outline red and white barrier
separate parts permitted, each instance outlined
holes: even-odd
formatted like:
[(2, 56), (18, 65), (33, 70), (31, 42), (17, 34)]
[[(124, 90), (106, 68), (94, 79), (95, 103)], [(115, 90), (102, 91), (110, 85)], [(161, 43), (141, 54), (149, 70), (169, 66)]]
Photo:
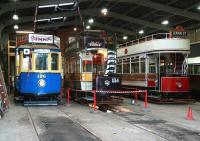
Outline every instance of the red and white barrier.
[(89, 92), (93, 93), (93, 107), (95, 112), (96, 110), (96, 103), (97, 105), (96, 97), (96, 93), (105, 93), (120, 94), (127, 94), (132, 93), (134, 95), (135, 101), (136, 103), (137, 101), (137, 95), (140, 94), (144, 93), (144, 108), (147, 109), (148, 105), (148, 97), (147, 90), (141, 90), (127, 91), (123, 91), (119, 90), (115, 91), (106, 91), (90, 90), (79, 90), (68, 88), (67, 91), (66, 102), (68, 106), (70, 103), (70, 90), (72, 90), (78, 92)]

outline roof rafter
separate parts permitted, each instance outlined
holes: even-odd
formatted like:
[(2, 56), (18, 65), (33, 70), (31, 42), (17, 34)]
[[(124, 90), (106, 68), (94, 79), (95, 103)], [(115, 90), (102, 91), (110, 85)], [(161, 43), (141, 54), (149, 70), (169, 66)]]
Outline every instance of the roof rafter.
[[(151, 27), (156, 29), (160, 29), (165, 31), (169, 31), (171, 28), (169, 27), (158, 24), (157, 24), (150, 22), (142, 20), (128, 16), (123, 15), (113, 12), (108, 12), (110, 13), (106, 16), (108, 16), (112, 17), (116, 19), (120, 19), (120, 20), (132, 23), (135, 23)], [(89, 16), (95, 16), (99, 15), (99, 9), (94, 8), (96, 9), (82, 10), (81, 13), (82, 15)], [(73, 16), (76, 14), (73, 12), (64, 12), (60, 13), (54, 14), (56, 18), (56, 16), (63, 16), (70, 17), (68, 16)], [(8, 25), (13, 23), (13, 22), (9, 20), (3, 23), (7, 23), (6, 24), (0, 23), (0, 29), (2, 29)], [(34, 17), (32, 16), (26, 17), (28, 16), (24, 17), (22, 17), (24, 18), (18, 21), (18, 22), (29, 20), (29, 21), (33, 21)], [(44, 15), (40, 15), (39, 14), (38, 19), (49, 18), (47, 17), (52, 17), (52, 14), (48, 14)]]
[[(169, 27), (158, 24), (157, 24), (143, 20), (142, 20), (128, 16), (120, 14), (113, 12), (110, 11), (107, 16), (114, 17), (112, 18), (123, 20), (121, 21), (125, 21), (127, 22), (139, 24), (151, 27), (156, 29), (160, 29), (165, 31), (169, 31), (171, 28)], [(97, 15), (98, 10), (92, 10), (88, 13), (87, 14), (92, 16)]]
[[(130, 35), (134, 35), (135, 33), (131, 31), (123, 29), (119, 29), (118, 27), (110, 26), (102, 23), (96, 22), (94, 24), (95, 26), (109, 30), (116, 31), (114, 32), (119, 32), (125, 34), (123, 33)], [(61, 23), (53, 24), (47, 24), (44, 26), (40, 26), (40, 25), (36, 27), (38, 28), (40, 27), (45, 28), (46, 25), (47, 29), (49, 27), (53, 27), (53, 25), (58, 26), (56, 27), (60, 26), (63, 26), (77, 24), (75, 25), (82, 23), (79, 21), (78, 20), (76, 24), (75, 21), (76, 23), (76, 20), (72, 22), (73, 21), (70, 21)], [(32, 16), (25, 16), (27, 17), (22, 17), (24, 18), (18, 21), (17, 22), (17, 23), (21, 23), (30, 22), (34, 20), (34, 17)], [(69, 13), (63, 12), (62, 13), (58, 13), (54, 15), (55, 17), (58, 16), (67, 16), (65, 17), (75, 16), (76, 13), (72, 12), (67, 12)], [(6, 24), (0, 23), (0, 31), (1, 31), (6, 27), (10, 25), (14, 24), (14, 21), (13, 21), (7, 20), (9, 21), (3, 21), (7, 23)], [(53, 16), (50, 14), (42, 14), (44, 15), (39, 15), (38, 18), (41, 19), (51, 18)], [(90, 11), (91, 10), (86, 10), (84, 11), (83, 9), (82, 14), (87, 16)]]
[[(177, 8), (162, 4), (147, 0), (112, 0), (103, 0), (105, 1), (122, 2), (129, 3), (133, 3), (139, 5), (140, 5), (151, 8), (162, 11), (169, 13), (178, 15), (192, 19), (200, 21), (200, 14), (195, 13), (193, 12), (185, 11), (181, 9)], [(1, 8), (0, 15), (6, 12), (15, 10), (16, 9), (20, 9), (24, 8), (35, 7), (37, 2), (38, 1), (31, 0), (33, 1), (19, 1), (14, 3), (16, 4), (11, 3), (11, 2), (6, 4), (2, 4)], [(74, 0), (40, 0), (40, 4), (42, 5), (51, 4), (55, 4), (62, 3), (71, 2)], [(80, 2), (86, 2), (91, 1), (93, 0), (80, 0)]]

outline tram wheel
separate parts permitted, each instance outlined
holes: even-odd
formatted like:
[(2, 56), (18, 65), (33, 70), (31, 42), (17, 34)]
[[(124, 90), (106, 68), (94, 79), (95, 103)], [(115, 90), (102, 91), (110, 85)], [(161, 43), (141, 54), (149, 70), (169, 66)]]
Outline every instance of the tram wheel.
[(103, 104), (99, 106), (99, 110), (104, 111), (102, 112), (106, 112), (109, 108), (109, 105), (105, 104)]
[(3, 118), (4, 114), (2, 110), (0, 110), (0, 119)]

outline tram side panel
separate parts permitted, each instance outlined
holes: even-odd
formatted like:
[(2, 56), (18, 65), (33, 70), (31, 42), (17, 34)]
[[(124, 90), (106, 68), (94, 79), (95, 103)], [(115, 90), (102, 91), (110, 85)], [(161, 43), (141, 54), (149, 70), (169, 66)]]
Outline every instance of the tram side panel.
[(60, 93), (61, 83), (61, 74), (57, 73), (21, 73), (19, 79), (19, 89), (21, 94), (24, 95), (29, 95), (31, 94), (41, 96), (51, 94), (58, 94)]

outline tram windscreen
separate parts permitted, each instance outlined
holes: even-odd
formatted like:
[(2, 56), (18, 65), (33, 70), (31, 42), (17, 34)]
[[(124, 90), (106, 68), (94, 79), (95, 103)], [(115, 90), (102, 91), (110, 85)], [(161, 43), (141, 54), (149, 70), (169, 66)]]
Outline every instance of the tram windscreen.
[(51, 56), (51, 70), (58, 70), (58, 58), (59, 58), (57, 53), (52, 53)]
[(47, 70), (48, 68), (48, 54), (46, 53), (39, 53), (35, 55), (37, 56), (35, 58), (36, 66), (36, 70)]
[(83, 60), (83, 72), (92, 72), (92, 61), (88, 60)]

